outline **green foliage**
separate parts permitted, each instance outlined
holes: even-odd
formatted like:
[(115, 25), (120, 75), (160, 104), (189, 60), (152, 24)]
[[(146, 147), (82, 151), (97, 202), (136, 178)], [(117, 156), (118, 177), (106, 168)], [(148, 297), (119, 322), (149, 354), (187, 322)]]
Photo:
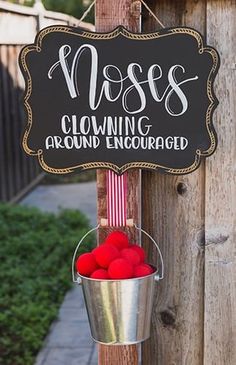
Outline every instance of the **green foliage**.
[(29, 6), (33, 6), (35, 1), (36, 0), (7, 0), (7, 1), (12, 3), (24, 5)]
[[(42, 2), (44, 6), (47, 10), (56, 11), (74, 16), (76, 18), (80, 19), (83, 14), (89, 5), (91, 4), (92, 0), (82, 1), (84, 0), (42, 0)], [(16, 4), (22, 4), (28, 6), (33, 6), (35, 2), (35, 0), (7, 0), (8, 2)], [(94, 23), (94, 9), (92, 9), (90, 13), (89, 13), (84, 21), (88, 22), (89, 23)]]
[(24, 5), (29, 6), (33, 6), (35, 1), (33, 0), (25, 0), (24, 3)]
[[(83, 14), (89, 5), (91, 4), (92, 0), (85, 0), (87, 1), (79, 0), (42, 0), (42, 2), (46, 9), (49, 10), (63, 13), (68, 14), (80, 19)], [(35, 0), (6, 0), (9, 2), (26, 5), (27, 6), (33, 6), (35, 2)], [(84, 21), (92, 23), (94, 23), (94, 9), (92, 9), (90, 13), (89, 13)]]
[[(36, 209), (2, 204), (0, 208), (0, 316), (0, 365), (32, 365), (51, 323), (55, 319), (59, 307), (66, 292), (71, 286), (71, 260), (76, 242), (88, 231), (88, 222), (85, 216), (77, 211), (67, 210), (63, 211), (57, 216), (47, 213), (42, 213)], [(92, 245), (91, 241), (83, 245), (83, 252), (90, 250)]]
[[(83, 0), (44, 0), (42, 1), (46, 9), (54, 11), (56, 11), (68, 14), (73, 16), (77, 18), (81, 18), (86, 8), (84, 4)], [(85, 20), (85, 21), (93, 23), (94, 21), (94, 11), (92, 10)], [(87, 1), (87, 7), (91, 2), (92, 1)]]

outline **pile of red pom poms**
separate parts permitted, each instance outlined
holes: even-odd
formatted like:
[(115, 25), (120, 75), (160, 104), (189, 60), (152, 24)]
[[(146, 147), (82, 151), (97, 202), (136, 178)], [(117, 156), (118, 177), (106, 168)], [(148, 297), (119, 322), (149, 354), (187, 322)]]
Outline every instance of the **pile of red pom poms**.
[(78, 273), (82, 275), (93, 279), (116, 280), (134, 278), (146, 276), (152, 274), (155, 270), (145, 262), (145, 251), (139, 246), (135, 244), (131, 244), (126, 234), (120, 231), (114, 231), (108, 235), (104, 243), (96, 248), (90, 253), (83, 254), (76, 260), (76, 268)]

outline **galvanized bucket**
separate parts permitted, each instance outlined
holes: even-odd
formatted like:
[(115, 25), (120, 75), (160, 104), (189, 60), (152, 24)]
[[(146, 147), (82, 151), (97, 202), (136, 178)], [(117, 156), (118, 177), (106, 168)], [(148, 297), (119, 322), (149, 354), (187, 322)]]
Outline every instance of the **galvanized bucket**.
[(72, 263), (72, 275), (74, 283), (82, 284), (82, 287), (88, 315), (92, 337), (95, 342), (107, 345), (127, 345), (136, 344), (146, 340), (150, 337), (150, 332), (151, 318), (154, 295), (154, 288), (155, 282), (163, 279), (164, 271), (163, 258), (159, 247), (155, 241), (149, 234), (139, 227), (135, 226), (135, 228), (146, 235), (153, 243), (156, 247), (160, 258), (161, 268), (160, 275), (157, 270), (151, 275), (139, 278), (120, 280), (104, 280), (92, 279), (80, 275), (75, 272), (75, 261), (79, 247), (85, 238), (92, 232), (98, 229), (100, 225), (87, 232), (87, 233), (80, 241), (77, 246), (74, 253)]

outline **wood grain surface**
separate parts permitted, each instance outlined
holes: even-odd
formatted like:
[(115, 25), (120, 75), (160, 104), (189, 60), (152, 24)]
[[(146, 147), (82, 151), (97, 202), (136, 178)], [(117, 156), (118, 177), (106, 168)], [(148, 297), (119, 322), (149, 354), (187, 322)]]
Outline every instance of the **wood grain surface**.
[(206, 163), (206, 200), (205, 205), (206, 219), (205, 276), (204, 355), (204, 365), (236, 365), (236, 250), (236, 42), (236, 1), (224, 0), (209, 0), (207, 4), (207, 41), (219, 51), (221, 59), (221, 67), (216, 82), (216, 94), (220, 102), (215, 114), (215, 124), (218, 135), (218, 148), (216, 152)]
[[(121, 25), (125, 26), (128, 29), (136, 32), (140, 31), (140, 4), (131, 0), (122, 0), (113, 2), (109, 0), (97, 0), (96, 5), (96, 30), (100, 32), (107, 32), (113, 30), (116, 26)], [(99, 365), (138, 365), (138, 349), (136, 345), (126, 346), (111, 346), (99, 345)], [(140, 172), (135, 170), (128, 172), (128, 197), (127, 201), (128, 211), (128, 218), (133, 218), (137, 225), (140, 223), (140, 185)], [(97, 176), (98, 208), (98, 221), (102, 218), (107, 218), (106, 205), (106, 174), (104, 170), (102, 171), (98, 171)], [(102, 242), (104, 237), (104, 233), (102, 230), (98, 238), (98, 242)], [(133, 230), (129, 233), (135, 238), (135, 231)]]
[[(211, 157), (195, 172), (189, 175), (177, 177), (142, 171), (142, 225), (159, 243), (164, 255), (166, 279), (157, 285), (152, 324), (152, 337), (142, 345), (142, 365), (236, 365), (236, 305), (235, 264), (236, 190), (236, 103), (235, 96), (236, 44), (236, 0), (149, 0), (148, 4), (166, 27), (172, 26), (185, 25), (195, 28), (205, 35), (208, 43), (218, 49), (221, 57), (221, 67), (215, 85), (216, 94), (221, 102), (214, 116), (214, 123), (219, 139), (217, 152)], [(108, 354), (104, 348), (100, 352), (101, 364), (132, 364), (136, 355), (128, 356), (124, 349), (117, 355), (115, 351)], [(155, 31), (160, 27), (147, 11), (143, 8), (143, 31)], [(112, 25), (112, 17), (115, 16), (118, 26), (117, 15), (127, 8), (127, 2), (123, 1), (117, 10), (112, 2), (113, 13), (102, 9), (107, 24)], [(145, 246), (149, 253), (149, 259), (154, 263), (157, 259), (155, 249), (144, 239)], [(102, 210), (104, 196), (103, 183), (98, 183), (101, 198), (99, 202)], [(136, 199), (132, 197), (133, 203), (131, 207), (135, 210)], [(107, 30), (106, 25), (102, 25), (102, 30)], [(124, 13), (124, 22), (128, 19)]]
[[(159, 241), (164, 258), (166, 268), (164, 281), (157, 285), (152, 324), (152, 335), (150, 340), (144, 343), (142, 364), (147, 365), (202, 365), (203, 359), (204, 274), (204, 194), (205, 184), (204, 163), (200, 168), (192, 174), (180, 177), (148, 172), (142, 172), (142, 197), (143, 227)], [(182, 1), (160, 0), (148, 3), (166, 27), (186, 25), (195, 28), (204, 34), (205, 28), (205, 1)], [(155, 20), (145, 12), (144, 31), (154, 31), (159, 27)], [(154, 260), (155, 250), (149, 246), (150, 260)]]

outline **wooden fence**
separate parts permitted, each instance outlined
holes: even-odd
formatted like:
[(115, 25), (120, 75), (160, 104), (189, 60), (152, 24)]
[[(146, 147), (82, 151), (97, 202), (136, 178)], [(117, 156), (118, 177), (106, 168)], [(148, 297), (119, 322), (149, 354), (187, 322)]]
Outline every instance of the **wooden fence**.
[[(35, 158), (26, 155), (23, 151), (21, 145), (21, 137), (25, 126), (26, 120), (23, 107), (23, 96), (24, 82), (18, 66), (18, 56), (23, 44), (32, 43), (38, 30), (44, 27), (55, 24), (61, 24), (75, 26), (79, 24), (79, 20), (63, 14), (47, 11), (43, 8), (42, 4), (38, 4), (33, 8), (29, 8), (0, 1), (0, 201), (9, 201), (13, 202), (17, 200), (38, 182), (42, 175), (42, 173)], [(93, 25), (83, 22), (79, 25), (89, 30), (94, 30)]]

